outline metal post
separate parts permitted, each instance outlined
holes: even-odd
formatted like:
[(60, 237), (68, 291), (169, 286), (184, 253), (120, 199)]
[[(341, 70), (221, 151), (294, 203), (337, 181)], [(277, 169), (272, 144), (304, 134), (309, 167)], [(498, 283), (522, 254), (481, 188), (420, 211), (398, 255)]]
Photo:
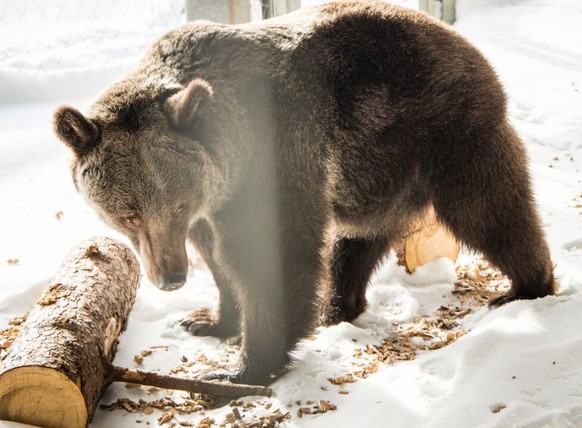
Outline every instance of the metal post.
[(234, 24), (249, 22), (251, 21), (251, 9), (250, 0), (228, 0), (229, 19), (229, 23)]
[(437, 17), (435, 18), (440, 19), (449, 24), (454, 24), (456, 17), (456, 0), (419, 0), (419, 6), (420, 10), (425, 12), (432, 16)]
[(455, 22), (456, 18), (456, 0), (442, 0), (442, 17), (441, 19), (445, 22), (449, 24), (453, 24)]
[(262, 15), (262, 19), (267, 19), (271, 18), (275, 16), (274, 11), (274, 9), (273, 0), (261, 0)]
[(430, 15), (433, 16), (437, 17), (434, 5), (435, 1), (433, 0), (419, 0), (419, 9), (424, 12), (425, 12)]
[(266, 19), (286, 14), (300, 8), (301, 6), (301, 0), (261, 0), (263, 15), (263, 19)]
[(300, 0), (272, 0), (274, 12), (274, 16), (278, 16), (286, 14), (300, 8)]
[(188, 21), (199, 19), (208, 20), (216, 22), (231, 24), (235, 24), (247, 22), (251, 21), (250, 6), (250, 0), (225, 0), (221, 1), (211, 0), (185, 0), (186, 4), (186, 12)]

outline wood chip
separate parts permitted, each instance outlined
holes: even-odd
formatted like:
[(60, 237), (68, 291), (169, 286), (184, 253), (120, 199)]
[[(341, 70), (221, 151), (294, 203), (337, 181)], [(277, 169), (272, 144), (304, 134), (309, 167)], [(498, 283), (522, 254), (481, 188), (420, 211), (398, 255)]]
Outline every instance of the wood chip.
[(143, 381), (144, 377), (144, 375), (143, 374), (138, 372), (139, 371), (127, 371), (123, 376), (124, 380), (129, 382), (134, 381)]
[(337, 407), (326, 400), (319, 400), (317, 404), (317, 407), (320, 413), (325, 413), (329, 411), (333, 411), (337, 409)]
[(85, 256), (90, 258), (98, 256), (100, 253), (98, 246), (96, 243), (92, 243), (85, 251)]
[(162, 425), (172, 420), (173, 418), (173, 414), (171, 413), (162, 413), (157, 419), (157, 421), (158, 425)]
[(351, 373), (350, 373), (334, 378), (328, 378), (329, 382), (335, 385), (341, 385), (347, 383), (352, 383), (356, 382), (356, 381)]
[(305, 414), (309, 414), (311, 413), (311, 409), (308, 407), (299, 407), (297, 411), (297, 415), (300, 419)]
[(204, 418), (198, 423), (197, 427), (202, 428), (208, 428), (213, 427), (211, 426), (215, 424), (215, 420), (211, 418), (207, 417), (208, 418)]
[(499, 413), (507, 407), (506, 405), (500, 405), (496, 407), (492, 410), (492, 413), (496, 414)]
[(70, 295), (70, 291), (65, 290), (62, 284), (58, 283), (53, 285), (50, 289), (45, 292), (37, 302), (38, 305), (43, 306), (47, 306), (56, 303), (58, 299), (67, 297)]
[(237, 407), (234, 407), (232, 412), (235, 418), (240, 420), (241, 419), (241, 415)]

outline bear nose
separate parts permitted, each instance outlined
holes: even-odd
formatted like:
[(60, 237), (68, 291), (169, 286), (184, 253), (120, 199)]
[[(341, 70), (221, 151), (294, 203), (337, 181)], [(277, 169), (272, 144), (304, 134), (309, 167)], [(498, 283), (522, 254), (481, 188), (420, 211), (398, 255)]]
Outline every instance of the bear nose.
[(178, 275), (173, 275), (165, 276), (161, 278), (157, 281), (157, 287), (164, 291), (171, 291), (176, 290), (180, 288), (185, 284), (186, 280), (186, 276), (181, 274), (176, 274)]

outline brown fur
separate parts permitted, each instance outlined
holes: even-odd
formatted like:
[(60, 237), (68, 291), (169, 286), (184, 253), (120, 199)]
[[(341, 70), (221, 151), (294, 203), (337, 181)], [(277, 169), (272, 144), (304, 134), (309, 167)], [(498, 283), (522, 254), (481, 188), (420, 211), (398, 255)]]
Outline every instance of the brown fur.
[(493, 70), (479, 52), (449, 28), (419, 13), (377, 1), (332, 3), (263, 22), (237, 26), (195, 22), (167, 34), (152, 48), (139, 69), (109, 90), (92, 106), (86, 118), (66, 107), (55, 113), (55, 133), (76, 152), (74, 179), (82, 193), (107, 222), (128, 235), (143, 258), (149, 278), (162, 289), (175, 289), (185, 282), (187, 263), (184, 241), (191, 240), (211, 270), (221, 292), (220, 314), (215, 323), (189, 324), (192, 333), (226, 336), (243, 331), (241, 360), (233, 381), (267, 383), (283, 370), (297, 341), (309, 334), (322, 316), (334, 322), (356, 318), (366, 307), (365, 290), (371, 274), (394, 241), (407, 232), (411, 220), (432, 204), (438, 217), (463, 242), (485, 255), (512, 279), (512, 291), (492, 304), (544, 296), (555, 292), (549, 253), (535, 208), (523, 145), (507, 121), (504, 93)]

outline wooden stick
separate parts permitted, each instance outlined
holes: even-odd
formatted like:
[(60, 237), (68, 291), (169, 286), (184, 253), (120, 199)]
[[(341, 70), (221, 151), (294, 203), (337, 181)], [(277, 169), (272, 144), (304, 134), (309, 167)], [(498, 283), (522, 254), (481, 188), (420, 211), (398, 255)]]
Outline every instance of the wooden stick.
[(201, 393), (213, 395), (219, 397), (234, 398), (238, 398), (246, 396), (271, 396), (271, 389), (267, 387), (251, 385), (224, 383), (198, 380), (164, 375), (155, 373), (110, 366), (109, 370), (110, 374), (110, 382), (122, 382), (157, 387), (165, 389), (179, 390), (197, 393)]

